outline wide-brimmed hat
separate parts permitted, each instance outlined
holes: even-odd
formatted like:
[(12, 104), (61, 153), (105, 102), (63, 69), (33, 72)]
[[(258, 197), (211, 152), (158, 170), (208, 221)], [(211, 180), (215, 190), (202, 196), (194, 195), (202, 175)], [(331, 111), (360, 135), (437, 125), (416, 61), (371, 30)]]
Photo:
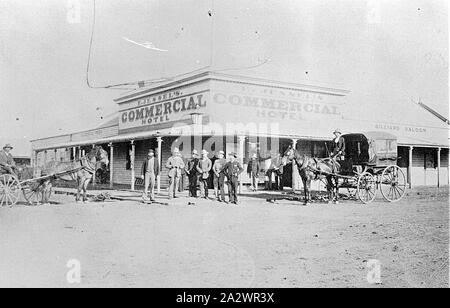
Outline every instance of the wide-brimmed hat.
[(220, 155), (225, 155), (224, 151), (221, 150), (220, 152), (219, 150), (217, 154)]
[(229, 156), (235, 156), (233, 157), (237, 158), (237, 154), (235, 152), (231, 152), (230, 151)]
[(198, 151), (194, 149), (192, 152), (192, 155), (198, 155)]
[(338, 128), (334, 130), (333, 134), (336, 133), (342, 134), (341, 130)]
[(13, 149), (13, 146), (10, 144), (4, 144), (6, 145), (2, 148), (4, 149), (8, 148)]
[(150, 149), (148, 153), (149, 154), (147, 155), (154, 154), (154, 150), (152, 149)]

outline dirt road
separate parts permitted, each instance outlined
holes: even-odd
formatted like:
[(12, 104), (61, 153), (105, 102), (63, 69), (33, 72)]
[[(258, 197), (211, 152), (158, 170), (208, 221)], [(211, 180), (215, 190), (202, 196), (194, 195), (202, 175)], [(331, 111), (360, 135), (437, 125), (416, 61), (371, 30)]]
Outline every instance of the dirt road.
[[(60, 204), (35, 207), (20, 206), (0, 209), (0, 287), (244, 287), (448, 287), (449, 225), (448, 189), (430, 189), (420, 188), (409, 192), (402, 201), (392, 204), (379, 200), (369, 205), (348, 201), (335, 205), (317, 203), (307, 207), (291, 201), (266, 202), (264, 196), (250, 195), (241, 198), (240, 206), (224, 205), (213, 201), (197, 200), (196, 206), (188, 206), (185, 198), (176, 199), (171, 205), (145, 205), (129, 201), (103, 203), (75, 204), (72, 197), (57, 196), (53, 199)], [(69, 284), (66, 278), (69, 260), (79, 261), (81, 266), (81, 284)], [(381, 284), (368, 284), (368, 260), (378, 260), (381, 272)]]

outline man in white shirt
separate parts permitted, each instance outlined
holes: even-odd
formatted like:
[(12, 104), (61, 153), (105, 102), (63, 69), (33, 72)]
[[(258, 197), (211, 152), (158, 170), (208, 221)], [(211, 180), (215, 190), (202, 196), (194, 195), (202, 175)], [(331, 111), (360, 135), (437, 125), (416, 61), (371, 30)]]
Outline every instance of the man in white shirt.
[(155, 197), (154, 192), (155, 188), (156, 178), (159, 174), (159, 163), (157, 159), (154, 154), (154, 150), (150, 149), (147, 158), (144, 162), (142, 166), (142, 179), (144, 179), (144, 192), (143, 199), (148, 201), (148, 196), (150, 192), (150, 201), (154, 201)]

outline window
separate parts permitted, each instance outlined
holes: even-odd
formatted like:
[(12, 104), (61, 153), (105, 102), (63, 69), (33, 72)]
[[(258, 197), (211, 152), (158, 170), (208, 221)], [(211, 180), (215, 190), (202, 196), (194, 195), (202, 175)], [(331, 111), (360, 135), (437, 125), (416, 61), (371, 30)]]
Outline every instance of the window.
[(409, 152), (408, 154), (409, 149), (406, 147), (398, 147), (398, 156), (397, 165), (402, 168), (407, 168), (409, 165), (408, 161), (409, 157)]

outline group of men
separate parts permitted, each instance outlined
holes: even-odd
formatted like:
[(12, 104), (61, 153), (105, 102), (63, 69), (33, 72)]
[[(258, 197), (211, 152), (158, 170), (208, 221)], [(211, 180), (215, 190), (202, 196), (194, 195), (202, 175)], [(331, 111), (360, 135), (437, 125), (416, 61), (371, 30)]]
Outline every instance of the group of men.
[[(209, 153), (205, 150), (201, 151), (200, 156), (197, 150), (193, 150), (191, 159), (185, 164), (178, 148), (173, 148), (172, 155), (166, 162), (166, 168), (170, 171), (168, 172), (169, 182), (168, 195), (169, 199), (176, 198), (176, 194), (179, 190), (179, 185), (184, 171), (188, 178), (189, 184), (189, 196), (195, 198), (199, 197), (209, 199), (208, 184), (210, 176), (213, 176), (214, 195), (218, 202), (225, 202), (225, 179), (227, 179), (229, 202), (237, 205), (237, 197), (238, 177), (243, 172), (243, 168), (237, 159), (237, 153), (229, 153), (227, 161), (224, 151), (218, 151), (214, 164), (208, 157)], [(266, 183), (266, 189), (270, 190), (275, 189), (282, 189), (281, 177), (283, 173), (283, 166), (280, 153), (270, 158), (269, 164), (263, 169), (256, 153), (252, 155), (247, 167), (247, 172), (251, 182), (251, 189), (257, 192), (260, 173), (262, 169), (267, 170), (265, 174), (268, 180)], [(155, 156), (154, 150), (150, 150), (147, 158), (144, 162), (142, 168), (142, 177), (145, 187), (143, 197), (146, 200), (154, 201), (155, 195), (154, 193), (155, 189), (156, 178), (160, 173), (158, 160)], [(332, 133), (335, 135), (331, 156), (333, 162), (339, 162), (344, 160), (345, 150), (345, 145), (341, 130), (337, 129)], [(198, 196), (197, 186), (200, 185), (200, 196)], [(273, 179), (275, 179), (275, 187), (273, 187)]]
[[(217, 153), (217, 158), (213, 163), (208, 157), (209, 152), (202, 150), (200, 156), (197, 150), (193, 150), (191, 159), (185, 164), (178, 148), (174, 148), (171, 155), (165, 165), (168, 170), (169, 185), (168, 192), (169, 199), (175, 198), (179, 189), (179, 185), (184, 169), (189, 181), (189, 196), (195, 198), (199, 197), (209, 199), (208, 183), (211, 173), (213, 177), (214, 190), (215, 198), (220, 202), (227, 202), (225, 198), (225, 179), (227, 179), (229, 202), (236, 205), (238, 201), (237, 197), (238, 179), (239, 175), (243, 172), (243, 168), (237, 159), (237, 154), (233, 152), (228, 154), (229, 160), (225, 159), (225, 154), (222, 150)], [(150, 150), (147, 158), (144, 162), (142, 168), (142, 177), (145, 181), (144, 183), (145, 187), (143, 197), (144, 200), (154, 201), (155, 180), (160, 172), (157, 160), (154, 155), (154, 151)], [(200, 185), (200, 195), (198, 195), (197, 186)]]

